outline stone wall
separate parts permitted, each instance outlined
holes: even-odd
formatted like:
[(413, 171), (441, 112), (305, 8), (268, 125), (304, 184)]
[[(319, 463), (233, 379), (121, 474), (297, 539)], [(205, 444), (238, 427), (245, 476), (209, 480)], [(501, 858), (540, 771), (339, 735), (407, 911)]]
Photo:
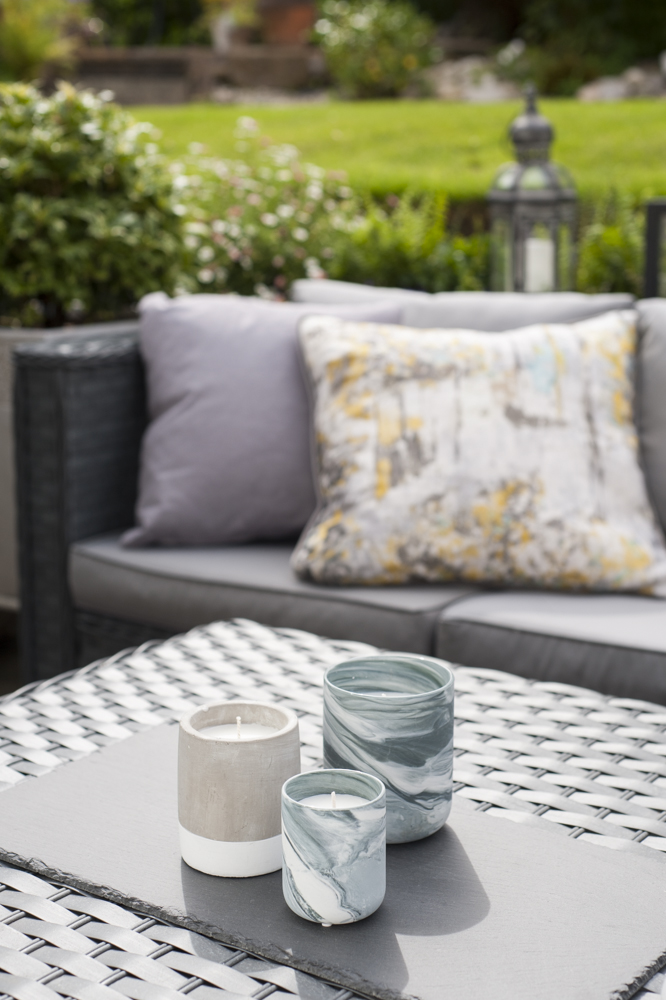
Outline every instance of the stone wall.
[(322, 73), (322, 63), (318, 51), (305, 45), (234, 44), (225, 55), (215, 53), (212, 48), (201, 46), (178, 47), (90, 48), (81, 52), (71, 79), (79, 85), (97, 90), (111, 90), (120, 104), (176, 104), (210, 97), (216, 85), (226, 83), (242, 87), (260, 87), (298, 90), (310, 86)]

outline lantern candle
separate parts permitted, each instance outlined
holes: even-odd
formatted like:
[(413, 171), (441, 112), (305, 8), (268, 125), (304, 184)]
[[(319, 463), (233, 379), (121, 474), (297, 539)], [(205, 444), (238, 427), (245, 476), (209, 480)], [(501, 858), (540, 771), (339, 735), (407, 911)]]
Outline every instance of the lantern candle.
[(181, 720), (179, 737), (178, 802), (181, 854), (189, 866), (210, 875), (240, 877), (259, 875), (278, 870), (282, 864), (280, 824), (280, 790), (285, 780), (300, 771), (300, 747), (298, 721), (294, 713), (286, 709), (260, 703), (230, 702), (194, 709)]
[(300, 917), (325, 926), (355, 922), (368, 916), (379, 907), (384, 897), (386, 880), (385, 791), (382, 782), (373, 776), (350, 770), (325, 770), (297, 775), (286, 782), (282, 791), (283, 867), (283, 893), (288, 906)]
[(555, 289), (556, 263), (555, 258), (555, 246), (552, 239), (532, 236), (525, 241), (525, 270), (524, 291), (531, 293), (541, 293), (550, 292)]

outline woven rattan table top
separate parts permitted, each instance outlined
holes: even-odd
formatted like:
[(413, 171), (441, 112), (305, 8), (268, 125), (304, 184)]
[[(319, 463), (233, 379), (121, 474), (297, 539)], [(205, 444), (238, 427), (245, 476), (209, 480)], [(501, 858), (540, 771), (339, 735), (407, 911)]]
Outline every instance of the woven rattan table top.
[[(530, 681), (505, 673), (456, 667), (455, 791), (483, 810), (521, 822), (553, 822), (570, 836), (625, 850), (666, 850), (666, 707), (606, 696), (565, 685)], [(273, 629), (243, 620), (211, 624), (162, 643), (151, 643), (58, 678), (30, 686), (0, 700), (0, 791), (179, 715), (194, 704), (232, 697), (258, 697), (284, 702), (299, 714), (305, 767), (317, 767), (321, 758), (321, 689), (324, 668), (371, 648), (358, 643), (336, 642), (288, 629)], [(83, 1000), (117, 1000), (118, 993), (141, 1000), (172, 1000), (186, 993), (203, 1000), (226, 1000), (242, 996), (313, 1000), (349, 1000), (353, 995), (307, 975), (228, 948), (210, 940), (3, 865), (0, 869), (0, 993), (21, 1000), (56, 1000), (61, 995)], [(666, 982), (666, 973), (660, 973), (636, 996), (654, 1000)]]

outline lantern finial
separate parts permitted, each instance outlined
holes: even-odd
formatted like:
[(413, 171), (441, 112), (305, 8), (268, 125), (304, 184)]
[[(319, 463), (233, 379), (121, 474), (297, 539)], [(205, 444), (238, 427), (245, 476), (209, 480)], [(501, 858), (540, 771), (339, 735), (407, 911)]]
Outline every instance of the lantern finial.
[(554, 129), (548, 120), (538, 112), (536, 102), (537, 92), (534, 84), (529, 84), (525, 91), (526, 103), (525, 111), (515, 119), (510, 127), (510, 136), (515, 148), (516, 158), (520, 163), (539, 162), (544, 162), (549, 159), (550, 147), (554, 137)]
[(529, 114), (537, 114), (536, 100), (537, 96), (537, 90), (534, 83), (528, 83), (524, 91), (526, 99), (526, 112)]

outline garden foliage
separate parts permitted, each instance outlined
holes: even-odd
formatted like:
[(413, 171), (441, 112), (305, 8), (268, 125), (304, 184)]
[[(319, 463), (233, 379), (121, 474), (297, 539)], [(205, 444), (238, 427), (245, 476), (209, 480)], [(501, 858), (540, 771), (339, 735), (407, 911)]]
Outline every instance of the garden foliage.
[(110, 318), (126, 314), (143, 294), (156, 289), (173, 290), (182, 267), (182, 235), (184, 207), (177, 203), (172, 177), (158, 152), (151, 126), (137, 122), (102, 95), (80, 92), (63, 83), (49, 99), (30, 85), (14, 84), (0, 88), (0, 311), (3, 323), (19, 320), (24, 325), (59, 325), (66, 319)]
[(392, 196), (382, 205), (369, 199), (365, 201), (359, 220), (346, 239), (340, 241), (329, 267), (330, 277), (382, 286), (405, 287), (435, 292), (453, 290), (475, 290), (487, 287), (489, 259), (488, 237), (484, 235), (466, 237), (447, 234), (445, 227), (446, 198), (442, 195), (407, 192), (402, 197)]
[[(378, 200), (353, 192), (343, 174), (303, 162), (296, 147), (265, 140), (252, 118), (239, 118), (234, 159), (213, 159), (196, 145), (180, 162), (167, 164), (158, 151), (152, 126), (134, 122), (127, 113), (100, 96), (62, 85), (49, 99), (27, 84), (0, 87), (0, 324), (36, 326), (131, 315), (141, 295), (160, 288), (171, 294), (211, 291), (282, 298), (297, 277), (322, 277), (431, 291), (483, 289), (488, 286), (488, 235), (482, 232), (467, 237), (446, 230), (446, 197), (417, 191)], [(642, 264), (642, 216), (628, 198), (613, 197), (600, 206), (584, 208), (577, 283), (581, 292), (640, 291)]]
[(2, 0), (0, 15), (0, 73), (4, 79), (17, 80), (31, 80), (37, 78), (45, 64), (64, 66), (71, 61), (75, 43), (75, 30), (80, 27), (88, 11), (86, 3), (73, 3), (69, 0)]
[(353, 98), (391, 97), (403, 93), (409, 86), (417, 83), (422, 70), (433, 62), (437, 54), (433, 46), (435, 26), (428, 16), (418, 13), (407, 0), (323, 0), (320, 7), (321, 15), (315, 26), (314, 36), (323, 51), (329, 73), (342, 96)]
[(173, 45), (196, 44), (207, 44), (210, 38), (201, 0), (114, 0), (92, 0), (94, 13), (104, 23), (104, 41), (116, 45), (169, 44)]
[(243, 160), (202, 160), (195, 149), (191, 162), (173, 165), (177, 173), (175, 180), (189, 209), (186, 244), (194, 264), (180, 285), (185, 290), (231, 291), (275, 297), (284, 295), (292, 281), (301, 277), (332, 277), (346, 280), (435, 291), (460, 288), (483, 288), (487, 278), (488, 252), (486, 236), (469, 238), (448, 236), (444, 227), (446, 201), (443, 196), (409, 194), (390, 198), (384, 205), (356, 196), (339, 172), (328, 172), (300, 160), (297, 148), (289, 145), (274, 145), (263, 140), (253, 119), (245, 117), (239, 120), (237, 149)]
[(522, 6), (522, 22), (518, 31), (528, 44), (525, 56), (525, 67), (542, 93), (560, 96), (572, 95), (580, 85), (600, 75), (618, 73), (638, 61), (657, 57), (666, 46), (666, 20), (662, 3), (652, 0), (528, 0)]
[(612, 193), (607, 199), (587, 209), (592, 219), (581, 227), (577, 282), (579, 290), (590, 293), (615, 292), (629, 292), (640, 297), (643, 287), (644, 236), (644, 215), (628, 197)]

